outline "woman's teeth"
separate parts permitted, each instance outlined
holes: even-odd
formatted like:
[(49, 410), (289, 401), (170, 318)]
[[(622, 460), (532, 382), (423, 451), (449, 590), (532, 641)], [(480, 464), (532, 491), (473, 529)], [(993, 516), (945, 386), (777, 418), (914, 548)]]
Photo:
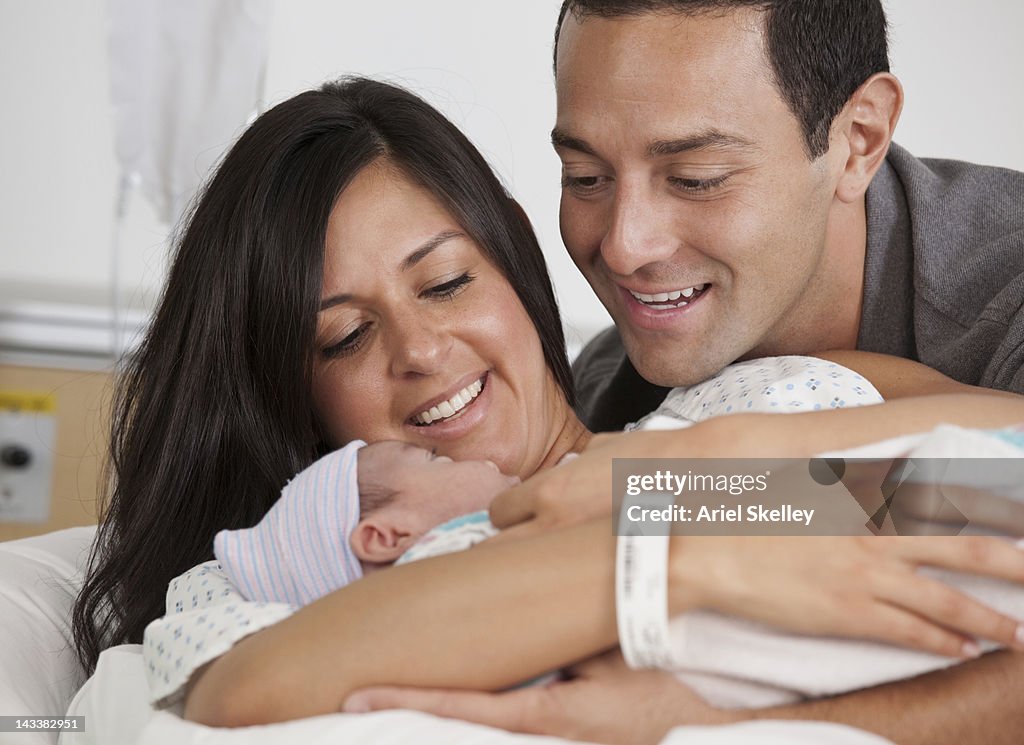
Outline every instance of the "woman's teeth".
[(707, 287), (707, 283), (665, 293), (647, 294), (637, 292), (630, 290), (631, 295), (640, 302), (655, 309), (663, 309), (683, 307), (697, 294), (701, 293)]
[(480, 394), (483, 384), (481, 380), (477, 380), (457, 393), (449, 399), (413, 417), (413, 423), (420, 425), (426, 425), (439, 420), (451, 418), (462, 411), (466, 406)]

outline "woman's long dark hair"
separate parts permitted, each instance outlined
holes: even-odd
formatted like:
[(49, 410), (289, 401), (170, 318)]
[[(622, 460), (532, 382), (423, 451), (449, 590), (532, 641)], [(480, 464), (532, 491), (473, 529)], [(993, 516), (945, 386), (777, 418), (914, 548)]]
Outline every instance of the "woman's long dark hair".
[(382, 156), (438, 197), (515, 288), (540, 337), (547, 365), (572, 406), (574, 395), (555, 298), (540, 249), (529, 223), (474, 146), (442, 115), (418, 97), (398, 87), (362, 78), (347, 78), (291, 98), (260, 116), (232, 147), (199, 198), (179, 239), (164, 293), (146, 337), (119, 377), (112, 418), (107, 500), (73, 618), (74, 642), (83, 665), (91, 673), (101, 650), (117, 643), (140, 643), (146, 623), (163, 615), (166, 586), (173, 577), (211, 557), (215, 532), (254, 525), (275, 502), (284, 483), (327, 450), (316, 423), (311, 396), (311, 367), (328, 217), (340, 193), (359, 171)]

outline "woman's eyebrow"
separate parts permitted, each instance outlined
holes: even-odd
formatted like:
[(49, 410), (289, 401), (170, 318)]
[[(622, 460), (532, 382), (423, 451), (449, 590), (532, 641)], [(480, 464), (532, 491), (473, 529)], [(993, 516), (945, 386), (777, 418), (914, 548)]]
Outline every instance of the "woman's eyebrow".
[[(448, 230), (437, 234), (415, 249), (402, 261), (401, 270), (406, 271), (413, 267), (439, 246), (448, 241), (455, 238), (466, 237), (462, 231)], [(320, 304), (319, 312), (340, 304), (347, 302), (353, 298), (352, 294), (344, 293), (323, 299)]]
[(319, 307), (319, 311), (323, 311), (334, 306), (345, 303), (352, 299), (352, 294), (343, 293), (343, 294), (336, 295), (322, 300)]
[(414, 266), (432, 252), (432, 251), (445, 242), (454, 238), (465, 237), (464, 233), (460, 231), (450, 230), (439, 232), (419, 247), (411, 252), (403, 261), (401, 267), (402, 271), (406, 271)]

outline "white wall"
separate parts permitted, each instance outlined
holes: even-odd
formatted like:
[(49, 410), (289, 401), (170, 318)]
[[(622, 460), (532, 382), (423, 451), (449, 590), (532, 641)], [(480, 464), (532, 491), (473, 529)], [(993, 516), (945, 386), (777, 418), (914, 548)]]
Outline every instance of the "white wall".
[[(274, 13), (266, 99), (271, 104), (333, 76), (351, 72), (384, 77), (412, 86), (453, 119), (483, 151), (532, 218), (548, 257), (567, 325), (584, 338), (605, 323), (606, 316), (564, 254), (557, 230), (558, 163), (547, 141), (554, 115), (550, 40), (560, 0), (407, 0), (349, 3), (332, 0), (278, 0)], [(115, 175), (106, 65), (105, 8), (104, 0), (0, 0), (0, 268), (0, 294), (103, 302), (108, 293)], [(945, 0), (887, 0), (892, 26), (892, 65), (907, 89), (907, 102), (897, 139), (917, 154), (955, 157), (1024, 170), (1024, 144), (1019, 123), (1024, 117), (1024, 88), (1018, 79), (1024, 67), (1024, 46), (1014, 42), (1024, 24), (1024, 5), (1013, 0), (976, 0), (970, 4)], [(160, 284), (164, 268), (166, 227), (158, 224), (145, 202), (134, 200), (122, 239), (124, 255), (120, 267), (128, 296), (138, 305)]]

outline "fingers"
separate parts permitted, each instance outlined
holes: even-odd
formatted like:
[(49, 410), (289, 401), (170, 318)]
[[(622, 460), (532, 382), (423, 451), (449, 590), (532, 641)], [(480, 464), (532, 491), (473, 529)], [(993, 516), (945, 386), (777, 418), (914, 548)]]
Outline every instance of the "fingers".
[(850, 632), (856, 636), (891, 643), (899, 646), (954, 658), (974, 658), (980, 656), (980, 649), (974, 641), (900, 607), (877, 602), (868, 603), (857, 613), (856, 630)]
[(490, 518), (495, 527), (502, 529), (530, 520), (535, 516), (534, 500), (529, 486), (519, 485), (498, 495), (492, 502), (489, 509)]
[(534, 475), (526, 482), (496, 497), (490, 506), (490, 517), (495, 526), (501, 529), (532, 521), (545, 529), (576, 524), (592, 518), (609, 514), (612, 503), (610, 495), (611, 473), (611, 453), (593, 455), (588, 452), (568, 462)]
[(528, 720), (527, 716), (531, 703), (530, 699), (543, 689), (527, 688), (498, 694), (482, 692), (439, 690), (392, 687), (365, 688), (352, 694), (343, 702), (342, 711), (348, 713), (363, 713), (388, 709), (406, 709), (419, 711), (442, 717), (462, 720), (513, 731), (521, 731)]
[[(800, 538), (799, 553), (791, 553), (789, 540), (747, 538), (741, 544), (730, 540), (692, 538), (669, 555), (676, 564), (675, 579), (687, 578), (677, 570), (681, 566), (716, 567), (714, 592), (700, 596), (701, 581), (690, 578), (684, 585), (699, 605), (757, 620), (800, 633), (851, 636), (876, 639), (951, 657), (971, 657), (980, 654), (975, 639), (984, 639), (1024, 651), (1024, 630), (1020, 621), (991, 608), (946, 583), (917, 572), (922, 564), (1018, 581), (1024, 576), (1024, 552), (1004, 539), (969, 537), (863, 537), (820, 541), (810, 538)], [(698, 562), (687, 552), (708, 553)]]
[[(896, 555), (913, 564), (933, 566), (1003, 579), (1018, 583), (1024, 583), (1024, 550), (1006, 539), (981, 536), (958, 536), (950, 538), (922, 537), (907, 537), (889, 543), (885, 546)], [(873, 539), (884, 541), (893, 539)]]
[(972, 638), (985, 639), (1024, 651), (1024, 629), (1018, 621), (991, 608), (939, 581), (907, 572), (900, 576), (890, 574), (880, 580), (879, 596), (898, 608), (911, 611), (917, 616), (916, 629), (900, 628), (902, 634), (912, 633), (921, 634), (910, 640), (910, 646), (950, 656), (977, 656), (980, 651)]

